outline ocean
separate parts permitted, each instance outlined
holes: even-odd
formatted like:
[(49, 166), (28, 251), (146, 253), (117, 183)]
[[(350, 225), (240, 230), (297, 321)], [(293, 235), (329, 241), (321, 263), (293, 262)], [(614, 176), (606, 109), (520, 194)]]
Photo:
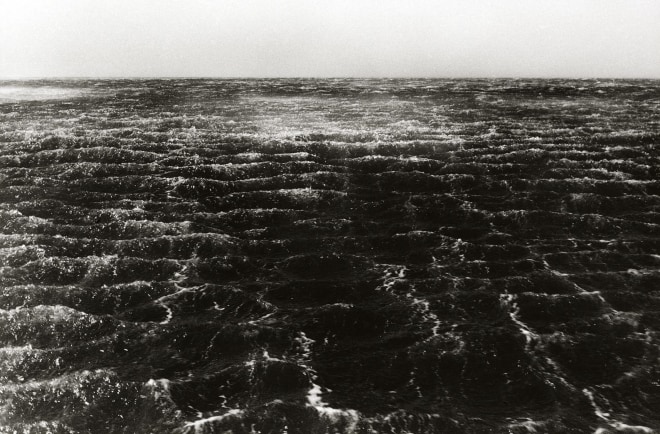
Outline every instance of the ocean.
[(506, 433), (660, 433), (660, 80), (408, 79), (255, 79), (83, 80), (0, 81), (0, 433), (359, 434)]

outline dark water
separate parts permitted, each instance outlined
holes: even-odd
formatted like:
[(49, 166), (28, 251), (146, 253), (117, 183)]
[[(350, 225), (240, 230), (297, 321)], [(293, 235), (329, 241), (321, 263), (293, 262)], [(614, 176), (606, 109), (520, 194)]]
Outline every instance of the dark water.
[(0, 82), (0, 433), (576, 433), (653, 432), (660, 427), (660, 81), (409, 80), (214, 80), (125, 81)]

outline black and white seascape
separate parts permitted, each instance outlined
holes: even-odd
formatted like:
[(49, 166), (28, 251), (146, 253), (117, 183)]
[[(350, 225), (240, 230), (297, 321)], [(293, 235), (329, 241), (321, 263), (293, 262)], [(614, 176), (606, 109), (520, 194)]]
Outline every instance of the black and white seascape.
[(659, 80), (355, 79), (169, 80), (41, 80), (0, 82), (0, 433), (320, 434), (325, 433), (651, 433), (660, 431), (660, 86)]

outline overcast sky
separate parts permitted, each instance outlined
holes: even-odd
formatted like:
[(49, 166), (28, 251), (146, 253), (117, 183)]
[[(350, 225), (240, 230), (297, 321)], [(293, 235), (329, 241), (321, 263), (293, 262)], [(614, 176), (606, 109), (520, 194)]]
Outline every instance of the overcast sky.
[(158, 76), (257, 77), (324, 76), (541, 77), (641, 77), (660, 78), (660, 0), (0, 0), (0, 77), (61, 77)]

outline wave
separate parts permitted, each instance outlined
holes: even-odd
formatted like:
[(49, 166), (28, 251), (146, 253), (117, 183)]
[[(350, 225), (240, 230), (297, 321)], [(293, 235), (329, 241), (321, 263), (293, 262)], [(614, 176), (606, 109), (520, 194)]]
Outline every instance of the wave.
[[(0, 432), (117, 433), (398, 433), (657, 432), (660, 275), (656, 125), (660, 92), (657, 81), (533, 80), (140, 80), (1, 82), (0, 87), (29, 88), (28, 97), (0, 103)], [(46, 88), (63, 90), (43, 96), (36, 90)]]

